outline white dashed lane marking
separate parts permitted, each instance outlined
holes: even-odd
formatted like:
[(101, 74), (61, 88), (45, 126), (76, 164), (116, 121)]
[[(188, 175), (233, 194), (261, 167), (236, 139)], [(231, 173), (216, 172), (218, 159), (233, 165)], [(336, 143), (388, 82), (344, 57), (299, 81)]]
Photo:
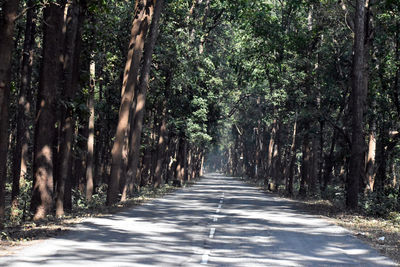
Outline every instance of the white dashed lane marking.
[(214, 238), (214, 236), (216, 228), (211, 228), (210, 231), (209, 238)]
[(210, 250), (206, 250), (202, 257), (201, 265), (202, 264), (204, 265), (208, 263), (209, 256)]
[[(206, 265), (208, 262), (209, 258), (210, 250), (205, 250), (203, 255), (202, 256), (201, 264), (204, 265)], [(222, 193), (222, 195), (220, 198), (219, 204), (217, 209), (216, 212), (217, 213), (219, 213), (223, 203), (224, 199), (224, 193)], [(215, 234), (216, 229), (217, 228), (214, 227), (210, 228), (209, 238), (212, 239), (213, 239)], [(217, 222), (218, 220), (218, 218), (215, 214), (213, 217), (213, 222)]]

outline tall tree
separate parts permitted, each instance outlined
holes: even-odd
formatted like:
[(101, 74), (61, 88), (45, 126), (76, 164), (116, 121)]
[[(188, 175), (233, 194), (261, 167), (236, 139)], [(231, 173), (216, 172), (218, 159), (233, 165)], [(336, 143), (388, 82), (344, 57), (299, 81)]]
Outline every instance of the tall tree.
[(365, 148), (364, 131), (364, 122), (363, 115), (365, 108), (365, 104), (368, 82), (366, 76), (366, 63), (367, 65), (366, 56), (367, 52), (365, 48), (367, 30), (366, 29), (366, 9), (368, 6), (369, 0), (357, 0), (355, 8), (353, 60), (352, 81), (351, 109), (352, 113), (352, 139), (350, 163), (349, 170), (349, 174), (347, 178), (347, 188), (346, 203), (349, 208), (356, 209), (358, 206), (358, 202), (359, 182), (363, 176), (364, 164), (364, 152)]
[(34, 0), (29, 0), (27, 3), (28, 8), (26, 18), (24, 39), (23, 48), (23, 55), (22, 55), (19, 92), (18, 101), (17, 129), (16, 138), (16, 146), (14, 150), (13, 161), (13, 174), (12, 195), (11, 199), (12, 203), (11, 211), (14, 217), (15, 213), (18, 209), (18, 197), (20, 190), (20, 181), (24, 180), (27, 173), (27, 167), (30, 160), (28, 154), (28, 150), (30, 139), (30, 133), (28, 121), (32, 111), (32, 98), (33, 94), (30, 92), (31, 86), (35, 37), (35, 32), (36, 26), (34, 20), (36, 16), (36, 11), (34, 7)]
[(68, 7), (67, 14), (64, 19), (64, 27), (65, 31), (64, 35), (63, 68), (63, 98), (61, 120), (60, 145), (58, 161), (59, 161), (58, 167), (56, 207), (56, 216), (64, 216), (64, 203), (66, 184), (72, 165), (72, 148), (74, 133), (74, 125), (73, 108), (71, 104), (76, 93), (78, 85), (74, 78), (74, 77), (78, 71), (78, 65), (74, 61), (79, 59), (80, 28), (83, 22), (83, 6), (76, 1), (72, 1)]
[(43, 12), (43, 49), (37, 105), (34, 145), (34, 164), (33, 168), (34, 174), (34, 180), (31, 204), (31, 208), (34, 213), (33, 220), (39, 220), (44, 219), (52, 207), (53, 201), (54, 181), (53, 181), (55, 162), (55, 151), (54, 147), (56, 135), (55, 127), (56, 119), (56, 94), (61, 88), (60, 80), (62, 72), (62, 64), (61, 59), (63, 48), (62, 37), (64, 10), (65, 2), (61, 0), (55, 2), (51, 2), (47, 4)]
[[(134, 176), (135, 178), (140, 154), (140, 143), (142, 132), (144, 112), (145, 113), (146, 96), (149, 84), (149, 79), (151, 67), (153, 51), (157, 38), (159, 25), (159, 21), (164, 0), (157, 0), (154, 11), (154, 14), (148, 36), (146, 41), (143, 59), (144, 61), (140, 75), (137, 97), (136, 106), (132, 115), (133, 117), (133, 123), (131, 124), (130, 139), (130, 145), (128, 166), (129, 170), (128, 173), (130, 177), (129, 180), (132, 181)], [(127, 192), (127, 185), (125, 185), (121, 200), (125, 200)]]
[(154, 9), (154, 0), (137, 0), (135, 6), (135, 12), (131, 32), (131, 39), (129, 45), (128, 55), (125, 67), (122, 88), (122, 97), (119, 112), (118, 124), (116, 129), (115, 138), (112, 150), (112, 160), (111, 171), (107, 196), (107, 204), (110, 205), (118, 201), (118, 195), (121, 179), (123, 156), (123, 150), (125, 139), (129, 130), (129, 122), (130, 112), (133, 102), (141, 60), (143, 53), (143, 49), (148, 29), (150, 25)]
[(19, 0), (6, 0), (1, 2), (0, 7), (1, 8), (0, 13), (0, 227), (2, 227), (5, 214), (5, 185), (7, 173), (7, 168), (8, 136), (9, 114), (9, 103), (11, 71), (11, 61), (14, 44), (13, 40), (14, 34), (14, 27), (19, 5)]

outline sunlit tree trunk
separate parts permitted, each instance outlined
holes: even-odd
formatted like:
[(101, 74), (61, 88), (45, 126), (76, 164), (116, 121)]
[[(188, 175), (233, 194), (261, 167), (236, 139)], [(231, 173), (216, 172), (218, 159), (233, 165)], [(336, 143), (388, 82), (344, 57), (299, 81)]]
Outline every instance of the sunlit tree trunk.
[(73, 110), (69, 103), (74, 99), (77, 88), (77, 84), (73, 82), (73, 74), (79, 70), (74, 69), (77, 65), (73, 60), (79, 60), (79, 56), (74, 55), (77, 53), (80, 54), (78, 42), (80, 42), (80, 28), (82, 21), (80, 18), (80, 6), (74, 1), (69, 6), (67, 11), (68, 13), (65, 17), (64, 25), (65, 37), (64, 60), (63, 65), (64, 77), (63, 100), (65, 104), (62, 108), (62, 112), (60, 138), (59, 166), (57, 182), (56, 215), (57, 216), (63, 216), (65, 207), (64, 202), (66, 195), (70, 195), (68, 191), (72, 190), (70, 186), (66, 187), (66, 184), (71, 185), (70, 181), (66, 182), (70, 177), (72, 165), (72, 146), (74, 138), (74, 125)]
[(89, 113), (90, 111), (88, 130), (87, 152), (86, 169), (86, 200), (91, 200), (94, 188), (94, 176), (93, 178), (94, 170), (94, 140), (95, 112), (94, 105), (95, 83), (95, 71), (96, 65), (93, 60), (90, 64), (90, 86), (88, 103)]
[(114, 144), (112, 150), (112, 160), (111, 171), (107, 195), (107, 205), (111, 205), (117, 202), (121, 177), (123, 157), (123, 149), (126, 135), (129, 130), (129, 122), (130, 112), (133, 102), (141, 60), (143, 53), (143, 49), (148, 29), (149, 28), (154, 8), (154, 0), (136, 0), (135, 13), (132, 25), (131, 34), (131, 39), (129, 45), (129, 49), (124, 73), (122, 89), (122, 97), (119, 112), (118, 124), (116, 130)]
[[(158, 35), (159, 21), (163, 4), (163, 0), (157, 0), (154, 11), (154, 16), (150, 13), (150, 18), (152, 21), (145, 46), (144, 56), (143, 57), (144, 61), (140, 76), (139, 84), (138, 86), (137, 101), (133, 116), (134, 116), (133, 125), (131, 125), (129, 158), (128, 165), (128, 179), (130, 183), (136, 175), (139, 156), (140, 156), (140, 143), (143, 125), (143, 119), (145, 112), (146, 96), (149, 85), (149, 81), (153, 51)], [(121, 200), (125, 200), (128, 193), (128, 185), (125, 185), (122, 195)]]
[(375, 165), (376, 145), (376, 135), (375, 122), (373, 122), (369, 136), (368, 149), (367, 159), (366, 166), (367, 190), (371, 192), (374, 190), (375, 170)]
[(62, 33), (64, 9), (64, 3), (61, 1), (56, 3), (50, 3), (45, 7), (43, 17), (44, 23), (43, 52), (37, 106), (34, 146), (34, 180), (31, 204), (31, 208), (34, 213), (34, 220), (44, 219), (52, 207), (53, 203), (53, 177), (55, 161), (53, 145), (55, 144), (56, 133), (55, 129), (56, 99), (56, 92), (61, 89), (59, 81), (61, 76), (62, 64), (60, 61), (62, 53)]

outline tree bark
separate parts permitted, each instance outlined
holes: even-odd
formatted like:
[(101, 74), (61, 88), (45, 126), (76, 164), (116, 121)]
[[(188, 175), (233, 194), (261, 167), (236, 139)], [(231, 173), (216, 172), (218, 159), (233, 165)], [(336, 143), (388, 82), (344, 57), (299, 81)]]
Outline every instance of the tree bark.
[(118, 123), (115, 135), (115, 139), (112, 151), (112, 160), (111, 171), (107, 195), (107, 205), (111, 205), (117, 202), (122, 170), (121, 167), (123, 160), (123, 151), (125, 136), (129, 130), (129, 123), (130, 111), (133, 102), (140, 64), (143, 53), (143, 49), (146, 36), (154, 10), (154, 0), (137, 0), (136, 3), (134, 20), (132, 24), (131, 35), (127, 60), (124, 73), (122, 89), (122, 98), (119, 113)]
[[(137, 101), (133, 116), (134, 116), (133, 125), (131, 125), (129, 158), (128, 165), (129, 170), (128, 173), (129, 184), (136, 175), (139, 156), (140, 156), (140, 143), (143, 125), (143, 118), (145, 113), (145, 109), (147, 89), (149, 85), (149, 81), (153, 51), (158, 35), (159, 21), (163, 4), (163, 0), (157, 0), (154, 11), (154, 16), (152, 13), (149, 17), (153, 17), (149, 32), (149, 36), (147, 37), (144, 54), (144, 61), (140, 77), (137, 97)], [(126, 183), (122, 194), (121, 201), (126, 200), (128, 186)]]
[(325, 161), (325, 166), (323, 178), (322, 192), (326, 192), (327, 187), (331, 180), (333, 168), (334, 166), (334, 152), (336, 144), (336, 140), (338, 136), (338, 134), (337, 130), (334, 130), (334, 132), (332, 136), (331, 146), (330, 147), (329, 154), (326, 156)]
[(293, 127), (292, 142), (290, 149), (291, 159), (290, 157), (290, 162), (288, 167), (287, 176), (287, 185), (286, 189), (287, 193), (289, 196), (293, 196), (293, 186), (294, 174), (294, 170), (296, 159), (296, 148), (297, 128), (297, 113), (296, 115), (295, 122)]
[(7, 0), (1, 2), (0, 6), (2, 10), (3, 17), (0, 17), (0, 228), (2, 228), (5, 214), (5, 186), (7, 170), (8, 136), (9, 114), (9, 109), (8, 107), (9, 103), (11, 71), (11, 59), (12, 59), (14, 27), (16, 17), (19, 4), (19, 0)]
[(60, 89), (59, 78), (61, 74), (62, 66), (60, 60), (62, 53), (62, 33), (64, 9), (64, 3), (60, 1), (57, 3), (50, 3), (45, 7), (43, 15), (44, 22), (43, 39), (43, 51), (38, 98), (37, 102), (38, 104), (35, 129), (34, 154), (34, 180), (31, 204), (31, 208), (34, 212), (34, 220), (44, 219), (51, 208), (53, 204), (53, 187), (54, 153), (53, 148), (56, 136), (55, 125), (56, 120), (55, 116), (56, 112), (56, 92)]
[(166, 138), (167, 138), (167, 122), (166, 118), (167, 114), (166, 100), (163, 101), (162, 121), (160, 126), (159, 137), (157, 147), (157, 159), (154, 177), (154, 187), (157, 187), (156, 188), (160, 186), (162, 182), (162, 171), (163, 163), (165, 159)]
[(31, 98), (32, 94), (30, 93), (32, 72), (35, 38), (35, 24), (33, 21), (36, 16), (36, 11), (33, 7), (33, 0), (29, 0), (26, 5), (30, 7), (27, 12), (26, 18), (24, 38), (23, 51), (21, 66), (20, 81), (20, 90), (18, 100), (17, 130), (16, 139), (16, 145), (13, 158), (13, 178), (11, 202), (11, 213), (12, 217), (17, 216), (18, 204), (18, 198), (20, 191), (20, 182), (23, 182), (27, 173), (27, 165), (29, 161), (28, 149), (31, 137), (30, 134), (29, 127), (27, 127), (27, 123), (32, 111), (32, 103)]
[(269, 142), (267, 158), (267, 179), (266, 183), (268, 183), (270, 179), (271, 179), (273, 166), (272, 167), (273, 159), (273, 154), (275, 145), (275, 141), (277, 129), (277, 121), (275, 118), (274, 121), (272, 125), (272, 128)]
[(366, 16), (366, 0), (357, 0), (356, 3), (355, 20), (353, 56), (352, 83), (352, 102), (351, 106), (352, 114), (352, 141), (350, 161), (349, 172), (346, 183), (347, 185), (346, 204), (349, 209), (357, 209), (358, 203), (359, 182), (363, 175), (363, 171), (365, 167), (364, 162), (364, 148), (365, 144), (363, 126), (364, 128), (363, 120), (364, 122), (363, 114), (367, 89), (366, 68), (366, 48), (365, 44), (366, 30), (366, 24), (365, 20)]
[(60, 136), (59, 167), (57, 181), (56, 214), (59, 217), (64, 215), (64, 201), (66, 189), (66, 181), (69, 177), (70, 171), (72, 167), (72, 147), (74, 136), (74, 126), (73, 109), (70, 104), (74, 97), (77, 90), (77, 85), (73, 83), (73, 79), (74, 67), (77, 66), (74, 61), (80, 58), (74, 54), (79, 53), (77, 44), (80, 38), (80, 28), (82, 21), (80, 14), (80, 7), (74, 0), (68, 8), (68, 13), (65, 18), (64, 25), (66, 32), (64, 40), (64, 56), (63, 69), (64, 75), (63, 98), (64, 104), (62, 107), (61, 129)]
[(309, 135), (307, 132), (303, 138), (302, 155), (301, 172), (301, 176), (299, 194), (301, 197), (305, 197), (307, 194), (307, 187), (309, 183), (310, 169), (310, 144)]
[(368, 150), (366, 167), (367, 185), (367, 190), (371, 192), (374, 190), (375, 170), (375, 166), (376, 146), (376, 131), (375, 122), (373, 122), (369, 136)]
[(87, 151), (86, 170), (86, 199), (91, 200), (94, 188), (94, 181), (93, 177), (94, 169), (94, 137), (95, 111), (94, 107), (95, 73), (95, 68), (96, 66), (94, 60), (90, 64), (90, 89), (89, 93), (88, 106), (90, 113), (88, 129)]

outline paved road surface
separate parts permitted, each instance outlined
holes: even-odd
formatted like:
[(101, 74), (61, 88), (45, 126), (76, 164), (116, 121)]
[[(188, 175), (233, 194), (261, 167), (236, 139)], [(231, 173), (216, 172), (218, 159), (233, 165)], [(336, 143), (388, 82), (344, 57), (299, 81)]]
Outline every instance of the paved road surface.
[(216, 174), (210, 174), (195, 185), (126, 212), (103, 218), (91, 218), (80, 224), (67, 234), (19, 251), (16, 255), (0, 258), (0, 266), (223, 266), (390, 266), (395, 264), (350, 235), (347, 231), (315, 216), (296, 211), (290, 202), (268, 195), (235, 179)]

